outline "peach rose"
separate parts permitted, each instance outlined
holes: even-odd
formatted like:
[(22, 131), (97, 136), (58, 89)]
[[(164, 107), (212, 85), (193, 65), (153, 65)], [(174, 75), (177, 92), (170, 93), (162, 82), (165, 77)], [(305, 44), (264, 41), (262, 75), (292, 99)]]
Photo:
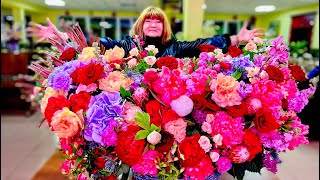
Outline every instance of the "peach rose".
[(130, 56), (137, 56), (139, 53), (139, 51), (137, 47), (134, 48), (129, 51)]
[(121, 85), (124, 89), (128, 90), (129, 86), (133, 83), (133, 80), (129, 78), (126, 78), (124, 74), (118, 71), (112, 71), (114, 72), (110, 72), (108, 76), (105, 78), (99, 80), (99, 89), (109, 92), (120, 91), (120, 90)]
[(125, 53), (124, 49), (122, 48), (118, 48), (120, 47), (116, 46), (112, 49), (106, 50), (104, 55), (103, 57), (106, 62), (110, 63), (117, 60), (121, 60), (124, 57)]
[(223, 138), (221, 134), (215, 134), (217, 135), (213, 136), (213, 140), (217, 146), (221, 146), (222, 144), (222, 142)]
[(201, 129), (205, 132), (209, 134), (211, 134), (212, 130), (211, 124), (207, 122), (204, 122), (201, 127)]
[(254, 42), (250, 41), (250, 42), (246, 44), (245, 49), (246, 50), (252, 52), (257, 52), (257, 46)]
[(259, 45), (263, 44), (263, 40), (262, 39), (258, 37), (254, 37), (253, 40), (253, 42)]
[(149, 65), (151, 66), (155, 64), (156, 60), (156, 57), (154, 56), (148, 56), (144, 58), (145, 62)]
[(93, 47), (87, 47), (83, 49), (81, 53), (78, 57), (78, 60), (81, 60), (86, 62), (90, 62), (91, 60), (92, 59), (96, 57), (95, 53), (93, 52), (95, 52), (95, 48)]
[(213, 92), (211, 99), (218, 105), (221, 107), (232, 106), (241, 104), (242, 99), (237, 91), (240, 86), (238, 81), (236, 81), (236, 79), (231, 76), (225, 76), (221, 73), (217, 74), (217, 79), (213, 79), (210, 83), (210, 88)]
[(73, 112), (68, 109), (70, 108), (65, 107), (61, 110), (56, 111), (52, 119), (51, 125), (54, 130), (56, 131), (59, 138), (70, 138), (72, 137), (82, 129), (84, 128), (84, 124), (83, 123), (77, 115)]
[(253, 77), (260, 71), (260, 68), (258, 67), (253, 67), (255, 68), (250, 67), (246, 67), (245, 70), (248, 72), (247, 77), (250, 77), (248, 78)]

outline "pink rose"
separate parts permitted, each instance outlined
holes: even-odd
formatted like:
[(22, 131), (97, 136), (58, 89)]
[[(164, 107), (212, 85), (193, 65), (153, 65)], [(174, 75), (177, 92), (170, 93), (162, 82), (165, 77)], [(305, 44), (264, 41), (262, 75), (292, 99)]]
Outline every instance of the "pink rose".
[(213, 162), (217, 162), (220, 156), (219, 153), (215, 152), (216, 151), (211, 151), (210, 153), (210, 157), (212, 161)]
[(161, 139), (161, 134), (159, 132), (155, 131), (151, 132), (147, 137), (147, 141), (151, 144), (155, 145), (158, 144)]
[(79, 84), (78, 89), (77, 87), (76, 94), (77, 94), (82, 91), (91, 92), (95, 91), (97, 88), (97, 87), (96, 83), (92, 83), (87, 86), (82, 84)]
[(132, 96), (132, 97), (134, 101), (139, 107), (143, 107), (144, 104), (149, 101), (149, 95), (147, 89), (142, 87), (138, 87), (137, 90), (136, 88)]
[(223, 138), (221, 134), (218, 134), (214, 136), (213, 139), (213, 140), (217, 146), (221, 146), (222, 144), (222, 142)]
[(253, 40), (253, 42), (260, 45), (261, 44), (263, 44), (263, 40), (262, 39), (258, 37), (254, 37)]
[(134, 48), (129, 51), (129, 54), (132, 56), (137, 56), (139, 53), (139, 51), (137, 47)]
[(186, 136), (186, 132), (187, 122), (183, 120), (185, 119), (180, 118), (179, 119), (165, 123), (164, 127), (165, 131), (166, 131), (173, 135), (175, 140), (180, 143)]
[(129, 68), (134, 68), (135, 67), (137, 63), (137, 59), (134, 58), (130, 60), (129, 59), (128, 64)]
[(257, 52), (257, 46), (254, 42), (251, 41), (245, 46), (245, 50), (252, 52)]
[(141, 112), (142, 114), (142, 111), (140, 107), (134, 105), (130, 102), (126, 102), (123, 107), (123, 110), (122, 115), (124, 119), (125, 122), (129, 124), (136, 124), (134, 119), (136, 116), (137, 112)]
[(212, 114), (207, 114), (206, 118), (206, 122), (209, 123), (213, 122), (214, 120), (214, 115)]
[(149, 65), (151, 66), (155, 64), (156, 60), (156, 57), (154, 56), (148, 56), (144, 58), (145, 62)]
[(65, 107), (61, 110), (56, 111), (52, 119), (51, 125), (54, 130), (56, 131), (59, 138), (70, 138), (77, 134), (82, 128), (83, 130), (84, 125), (83, 123), (75, 113), (71, 111), (66, 107)]
[(183, 95), (176, 99), (171, 101), (170, 105), (173, 110), (180, 116), (182, 117), (187, 115), (192, 112), (193, 106), (193, 102), (188, 96), (184, 95)]
[(201, 127), (203, 131), (209, 134), (213, 133), (212, 132), (212, 128), (210, 123), (206, 122), (204, 122)]
[(200, 146), (205, 152), (209, 152), (212, 146), (212, 144), (210, 142), (209, 138), (205, 136), (201, 136), (199, 140), (198, 141), (198, 142)]

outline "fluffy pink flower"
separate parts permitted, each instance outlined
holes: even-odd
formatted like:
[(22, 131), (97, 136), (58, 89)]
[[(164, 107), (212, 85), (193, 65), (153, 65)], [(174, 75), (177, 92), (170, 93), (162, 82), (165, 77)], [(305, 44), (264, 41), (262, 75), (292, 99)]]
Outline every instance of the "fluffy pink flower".
[(187, 115), (190, 114), (193, 108), (193, 102), (188, 96), (184, 95), (183, 95), (176, 99), (171, 101), (170, 105), (173, 110), (180, 116), (182, 117)]
[(166, 131), (173, 135), (175, 140), (180, 143), (186, 136), (186, 132), (187, 122), (183, 120), (185, 119), (180, 118), (178, 119), (173, 121), (167, 122), (164, 126), (165, 131)]
[(289, 142), (289, 146), (288, 149), (291, 150), (292, 150), (302, 144), (308, 144), (309, 142), (306, 136), (309, 132), (309, 126), (302, 124), (298, 118), (297, 116), (296, 118), (291, 125), (292, 129), (293, 127), (294, 136), (293, 140)]
[(151, 144), (155, 145), (158, 144), (161, 139), (161, 134), (159, 132), (155, 131), (151, 132), (147, 137), (147, 141)]
[(76, 94), (77, 94), (82, 91), (91, 92), (95, 91), (97, 88), (97, 87), (96, 83), (93, 83), (87, 86), (82, 84), (79, 84), (77, 90), (76, 89)]
[(242, 142), (243, 128), (244, 128), (241, 117), (235, 118), (233, 118), (225, 112), (223, 111), (218, 111), (214, 116), (214, 121), (211, 122), (212, 130), (212, 131), (211, 135), (214, 136), (220, 133), (223, 138), (222, 143), (228, 147), (230, 147), (241, 143)]
[(198, 142), (200, 146), (205, 152), (209, 152), (212, 146), (212, 144), (210, 142), (209, 138), (205, 136), (201, 136), (199, 140), (198, 141)]
[(211, 99), (215, 101), (215, 103), (221, 107), (232, 106), (241, 104), (242, 99), (237, 91), (240, 86), (239, 82), (236, 79), (231, 76), (225, 76), (221, 73), (217, 74), (217, 79), (213, 79), (210, 83), (211, 83), (210, 88), (213, 92)]
[(219, 160), (216, 163), (217, 169), (220, 174), (222, 174), (226, 172), (231, 169), (232, 165), (232, 164), (231, 160), (224, 156), (220, 156)]
[(157, 165), (159, 165), (160, 161), (163, 157), (164, 156), (160, 153), (158, 151), (149, 149), (143, 156), (141, 161), (138, 163), (132, 166), (133, 171), (140, 174), (145, 175), (156, 176), (158, 173)]
[(133, 105), (131, 102), (126, 102), (123, 107), (123, 110), (122, 115), (124, 119), (125, 122), (129, 124), (136, 124), (134, 119), (137, 113), (137, 112), (141, 112), (142, 114), (142, 111), (140, 107), (138, 106)]

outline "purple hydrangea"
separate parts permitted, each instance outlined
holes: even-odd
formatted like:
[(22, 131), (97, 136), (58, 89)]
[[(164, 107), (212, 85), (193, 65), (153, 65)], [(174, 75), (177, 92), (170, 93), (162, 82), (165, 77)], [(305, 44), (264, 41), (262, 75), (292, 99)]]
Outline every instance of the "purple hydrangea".
[(250, 60), (249, 56), (245, 56), (241, 55), (238, 57), (233, 58), (230, 60), (226, 62), (233, 64), (232, 65), (232, 66), (230, 70), (229, 69), (229, 74), (231, 74), (235, 72), (237, 71), (235, 70), (241, 71), (239, 72), (244, 72), (243, 74), (246, 78), (246, 73), (245, 68), (248, 67), (254, 67), (254, 65), (252, 61)]
[(246, 84), (245, 82), (241, 81), (240, 82), (240, 86), (237, 91), (238, 91), (240, 96), (241, 96), (242, 99), (246, 98), (250, 93), (251, 95), (251, 93), (253, 89), (251, 85), (252, 84)]
[(130, 78), (133, 79), (134, 83), (132, 84), (132, 88), (135, 89), (139, 87), (140, 87), (141, 82), (143, 77), (143, 75), (133, 71), (129, 71), (125, 74)]
[(114, 128), (118, 126), (119, 122), (114, 119), (121, 117), (122, 111), (122, 100), (119, 92), (103, 92), (98, 95), (91, 98), (90, 102), (89, 107), (86, 113), (87, 120), (86, 120), (85, 124), (88, 128), (84, 129), (84, 136), (86, 140), (90, 141), (94, 141), (98, 144), (102, 146), (115, 146), (117, 141), (117, 136)]

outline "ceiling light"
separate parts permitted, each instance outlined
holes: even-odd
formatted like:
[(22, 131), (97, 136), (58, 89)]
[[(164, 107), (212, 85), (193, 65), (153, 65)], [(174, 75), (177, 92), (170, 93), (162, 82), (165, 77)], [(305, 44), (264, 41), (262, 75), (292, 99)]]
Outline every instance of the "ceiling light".
[(277, 8), (273, 5), (260, 5), (262, 6), (257, 6), (255, 9), (256, 12), (270, 12), (275, 10)]
[(45, 0), (45, 4), (46, 4), (50, 6), (65, 6), (65, 1), (61, 0)]

